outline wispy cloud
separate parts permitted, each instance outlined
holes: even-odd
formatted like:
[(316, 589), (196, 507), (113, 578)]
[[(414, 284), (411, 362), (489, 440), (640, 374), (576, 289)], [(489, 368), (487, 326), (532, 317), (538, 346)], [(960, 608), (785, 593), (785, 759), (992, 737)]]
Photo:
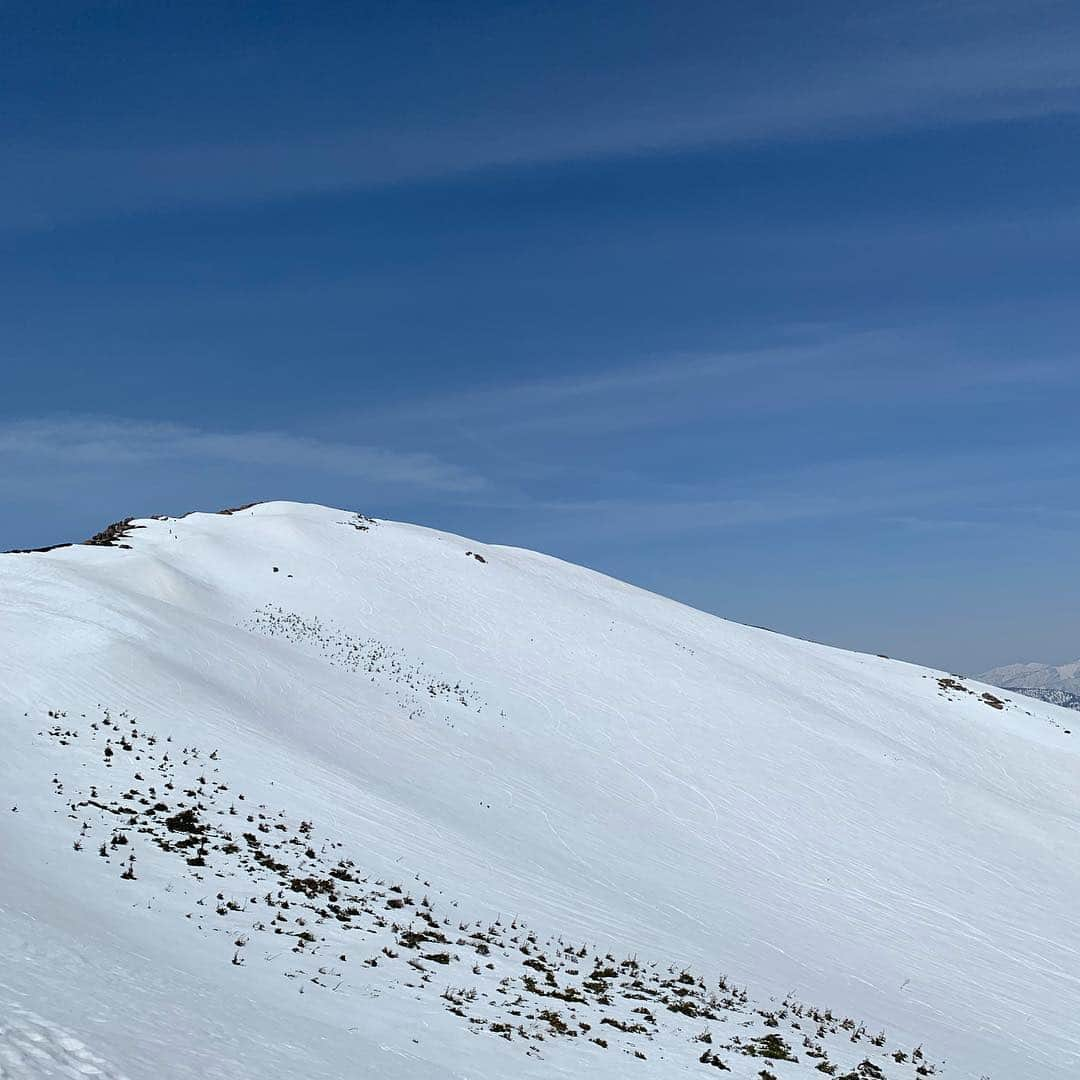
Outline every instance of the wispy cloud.
[(577, 374), (521, 380), (408, 401), (363, 418), (362, 423), (431, 431), (449, 426), (471, 431), (480, 430), (489, 438), (512, 434), (518, 442), (529, 436), (582, 433), (595, 437), (607, 433), (664, 428), (753, 410), (762, 416), (832, 403), (854, 402), (863, 408), (921, 400), (928, 394), (995, 395), (1021, 387), (1065, 388), (1080, 383), (1080, 366), (1072, 353), (1059, 358), (989, 357), (937, 328), (885, 328), (857, 331), (832, 326), (788, 330), (791, 344), (699, 354), (666, 355)]
[(750, 469), (742, 478), (719, 483), (661, 481), (646, 485), (640, 493), (622, 496), (503, 499), (499, 507), (529, 522), (530, 542), (542, 545), (578, 543), (617, 546), (664, 539), (684, 543), (723, 532), (740, 531), (750, 535), (782, 535), (789, 525), (807, 536), (817, 524), (852, 522), (863, 537), (874, 532), (999, 533), (1004, 529), (1030, 536), (1036, 529), (1073, 528), (1073, 509), (1041, 505), (1045, 488), (1068, 484), (1080, 464), (1080, 449), (1061, 438), (1038, 447), (958, 450), (948, 453), (905, 453), (803, 464), (794, 459), (782, 467)]
[[(7, 226), (47, 224), (89, 214), (140, 211), (180, 205), (245, 202), (451, 177), (487, 170), (626, 156), (650, 155), (753, 142), (789, 141), (978, 122), (1080, 113), (1079, 20), (1065, 6), (1042, 5), (1019, 24), (999, 16), (978, 31), (985, 4), (944, 17), (937, 5), (917, 13), (895, 34), (869, 20), (851, 19), (838, 39), (838, 51), (770, 56), (734, 77), (723, 77), (725, 53), (694, 57), (692, 63), (637, 69), (630, 58), (614, 59), (599, 86), (553, 67), (543, 96), (493, 102), (483, 69), (461, 75), (456, 101), (422, 100), (409, 116), (384, 115), (368, 107), (363, 125), (320, 128), (316, 119), (299, 135), (259, 137), (257, 125), (216, 141), (109, 144), (108, 138), (87, 142), (87, 131), (60, 132), (7, 148), (0, 187)], [(915, 43), (902, 45), (913, 26), (923, 31)]]
[(62, 468), (75, 472), (102, 468), (117, 471), (145, 466), (214, 465), (290, 470), (363, 479), (376, 485), (403, 486), (429, 491), (459, 493), (480, 491), (486, 486), (484, 478), (472, 470), (445, 462), (430, 453), (410, 453), (342, 441), (331, 441), (278, 431), (215, 432), (183, 425), (114, 419), (72, 417), (17, 420), (0, 424), (0, 463), (15, 476), (28, 468), (36, 470)]

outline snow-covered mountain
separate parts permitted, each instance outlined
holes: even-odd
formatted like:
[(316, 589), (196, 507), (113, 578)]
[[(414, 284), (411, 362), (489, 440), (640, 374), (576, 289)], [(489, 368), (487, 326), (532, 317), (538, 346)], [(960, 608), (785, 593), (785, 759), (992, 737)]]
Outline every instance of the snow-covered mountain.
[(1080, 710), (1080, 660), (1069, 664), (1054, 666), (1036, 663), (1016, 664), (993, 669), (977, 677), (982, 681), (1038, 700), (1074, 710)]
[(1080, 660), (1063, 665), (1055, 666), (1037, 663), (1014, 664), (992, 669), (979, 677), (982, 681), (1005, 688), (1020, 690), (1062, 690), (1074, 695), (1080, 695)]
[(1080, 695), (1065, 690), (1054, 688), (1049, 689), (1027, 688), (1009, 688), (1013, 692), (1031, 698), (1075, 710), (1080, 710)]
[(1073, 713), (943, 673), (732, 624), (550, 557), (323, 507), (271, 502), (226, 514), (143, 520), (102, 533), (97, 544), (0, 558), (0, 1075), (281, 1080), (577, 1077), (916, 1078), (1063, 1080), (1080, 1075), (1080, 743)]

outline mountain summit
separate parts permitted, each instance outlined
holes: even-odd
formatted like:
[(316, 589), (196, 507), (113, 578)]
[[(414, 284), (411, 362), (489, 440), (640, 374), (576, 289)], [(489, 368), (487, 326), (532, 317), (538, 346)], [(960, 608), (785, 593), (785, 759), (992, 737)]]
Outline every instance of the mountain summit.
[(1080, 923), (1080, 739), (1072, 713), (945, 673), (736, 625), (547, 556), (324, 507), (269, 502), (231, 512), (122, 522), (87, 545), (0, 556), (0, 1075), (279, 1080), (581, 1077), (910, 1078), (1065, 1080), (1080, 1075)]
[(996, 668), (979, 676), (982, 681), (1038, 700), (1074, 710), (1080, 711), (1080, 660), (1069, 664), (1054, 666), (1036, 663), (1017, 664)]
[(995, 685), (1020, 690), (1061, 690), (1073, 694), (1080, 694), (1080, 660), (1059, 666), (1036, 663), (1013, 664), (993, 669), (978, 677), (983, 681)]

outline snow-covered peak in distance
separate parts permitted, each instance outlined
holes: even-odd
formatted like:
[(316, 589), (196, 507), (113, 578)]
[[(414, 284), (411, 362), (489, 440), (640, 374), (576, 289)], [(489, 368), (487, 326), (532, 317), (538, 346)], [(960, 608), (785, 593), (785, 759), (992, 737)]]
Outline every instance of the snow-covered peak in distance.
[(1009, 665), (993, 669), (978, 677), (983, 681), (991, 684), (1015, 689), (1062, 690), (1075, 694), (1080, 694), (1080, 660), (1067, 664), (1056, 666), (1038, 663), (1025, 663)]
[(134, 521), (89, 545), (0, 558), (0, 1075), (154, 1078), (501, 1078), (731, 1076), (736, 1080), (849, 1077), (1063, 1080), (1080, 1075), (1080, 857), (1080, 741), (1074, 713), (944, 673), (733, 624), (551, 557), (318, 506), (269, 502), (229, 513)]

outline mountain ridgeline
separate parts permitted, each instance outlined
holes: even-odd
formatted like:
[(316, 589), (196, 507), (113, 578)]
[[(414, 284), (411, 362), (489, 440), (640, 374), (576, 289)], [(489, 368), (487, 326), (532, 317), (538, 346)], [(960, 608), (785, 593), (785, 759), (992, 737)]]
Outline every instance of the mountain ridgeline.
[(1080, 709), (1080, 660), (1069, 664), (1057, 666), (1034, 663), (1010, 665), (994, 669), (979, 676), (982, 681), (1046, 702), (1067, 708)]
[(1071, 1079), (1080, 1074), (1080, 927), (1080, 740), (1068, 710), (958, 676), (730, 623), (552, 557), (320, 506), (267, 502), (222, 513), (124, 520), (84, 544), (0, 556), (0, 791), (0, 1076), (262, 1080), (579, 1078), (730, 1076), (735, 1080)]

